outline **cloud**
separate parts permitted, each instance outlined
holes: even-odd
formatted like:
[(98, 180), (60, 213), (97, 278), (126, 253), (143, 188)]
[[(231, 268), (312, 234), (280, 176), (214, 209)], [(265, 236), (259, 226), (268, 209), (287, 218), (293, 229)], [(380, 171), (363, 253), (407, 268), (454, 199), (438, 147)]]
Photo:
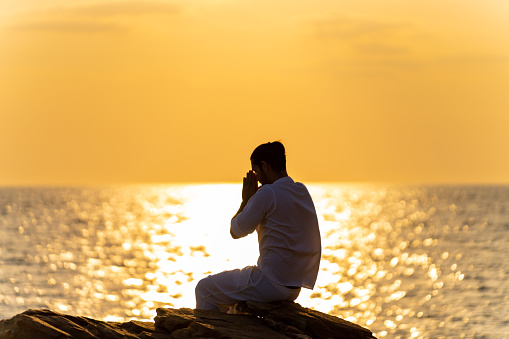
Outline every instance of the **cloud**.
[(319, 44), (322, 57), (321, 66), (332, 74), (373, 77), (378, 76), (396, 76), (406, 74), (439, 74), (443, 77), (457, 78), (460, 74), (472, 74), (472, 70), (488, 67), (494, 70), (509, 63), (507, 51), (498, 46), (490, 49), (480, 49), (473, 51), (474, 41), (470, 44), (457, 40), (455, 35), (435, 29), (434, 25), (386, 18), (348, 15), (337, 15), (312, 22), (314, 42)]
[(483, 54), (479, 53), (477, 54), (467, 53), (462, 54), (458, 54), (453, 56), (437, 58), (435, 61), (437, 64), (441, 64), (449, 66), (462, 65), (474, 65), (489, 64), (493, 65), (504, 64), (509, 63), (509, 55), (505, 54), (489, 54), (485, 53)]
[(366, 43), (360, 43), (355, 45), (355, 49), (361, 53), (366, 54), (376, 54), (378, 55), (383, 54), (387, 55), (402, 54), (409, 52), (409, 49), (404, 47), (391, 45), (386, 43), (372, 42)]
[(369, 36), (375, 36), (392, 35), (400, 32), (404, 30), (408, 30), (411, 26), (410, 24), (397, 22), (387, 22), (369, 18), (346, 16), (342, 16), (316, 21), (315, 24), (316, 32), (319, 37), (327, 38), (348, 39), (356, 39)]
[(108, 31), (123, 30), (124, 28), (117, 24), (113, 23), (105, 23), (89, 21), (80, 20), (78, 21), (64, 21), (42, 22), (43, 21), (36, 22), (36, 21), (17, 24), (9, 26), (11, 29), (20, 30), (54, 31), (81, 32), (101, 32)]
[(314, 22), (314, 35), (320, 40), (343, 44), (362, 55), (388, 55), (405, 54), (411, 52), (412, 41), (422, 35), (415, 26), (410, 23), (357, 16), (351, 16), (345, 15), (319, 20)]
[(156, 14), (174, 14), (179, 11), (179, 7), (173, 3), (158, 1), (125, 1), (121, 2), (115, 1), (107, 2), (78, 6), (74, 6), (58, 7), (47, 10), (48, 14), (100, 17), (137, 16)]
[(93, 4), (69, 6), (56, 6), (35, 10), (28, 11), (19, 15), (13, 23), (7, 27), (16, 30), (28, 30), (74, 32), (97, 32), (125, 30), (130, 20), (145, 16), (166, 15), (174, 15), (179, 12), (180, 7), (174, 3), (158, 1), (150, 1), (134, 0), (121, 2), (117, 1), (95, 3)]

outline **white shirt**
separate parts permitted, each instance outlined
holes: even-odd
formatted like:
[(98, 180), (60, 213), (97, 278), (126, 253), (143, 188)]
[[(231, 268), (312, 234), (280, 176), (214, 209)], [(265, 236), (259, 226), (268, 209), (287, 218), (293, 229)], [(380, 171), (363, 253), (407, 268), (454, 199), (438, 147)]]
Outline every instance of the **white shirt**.
[(289, 286), (313, 288), (317, 277), (321, 255), (321, 242), (316, 211), (310, 195), (306, 187), (301, 183), (295, 182), (289, 177), (283, 177), (270, 184), (263, 185), (249, 200), (242, 212), (231, 220), (231, 233), (237, 237), (243, 237), (256, 230), (258, 234), (259, 250), (258, 267), (271, 281), (284, 286)]

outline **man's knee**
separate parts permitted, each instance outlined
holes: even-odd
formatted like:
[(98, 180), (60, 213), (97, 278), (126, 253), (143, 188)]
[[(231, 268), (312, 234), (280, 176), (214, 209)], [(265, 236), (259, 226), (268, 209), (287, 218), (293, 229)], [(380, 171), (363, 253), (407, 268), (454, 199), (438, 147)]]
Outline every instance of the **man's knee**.
[(219, 310), (218, 306), (214, 304), (212, 300), (210, 300), (210, 296), (211, 296), (213, 291), (210, 289), (212, 288), (211, 284), (213, 284), (212, 278), (209, 275), (208, 277), (201, 279), (197, 284), (195, 288), (196, 308), (206, 310)]
[(195, 294), (198, 298), (198, 296), (203, 296), (209, 288), (208, 289), (208, 284), (209, 286), (211, 278), (209, 275), (208, 277), (201, 279), (197, 284), (195, 288)]

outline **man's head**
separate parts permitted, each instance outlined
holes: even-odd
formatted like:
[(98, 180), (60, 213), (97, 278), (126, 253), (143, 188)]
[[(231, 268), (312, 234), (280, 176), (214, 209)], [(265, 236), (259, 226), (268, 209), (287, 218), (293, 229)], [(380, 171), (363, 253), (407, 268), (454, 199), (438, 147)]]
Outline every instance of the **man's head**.
[(259, 145), (253, 152), (250, 158), (253, 171), (256, 173), (258, 181), (262, 184), (272, 183), (275, 178), (279, 178), (286, 175), (286, 160), (285, 149), (282, 143), (277, 141)]

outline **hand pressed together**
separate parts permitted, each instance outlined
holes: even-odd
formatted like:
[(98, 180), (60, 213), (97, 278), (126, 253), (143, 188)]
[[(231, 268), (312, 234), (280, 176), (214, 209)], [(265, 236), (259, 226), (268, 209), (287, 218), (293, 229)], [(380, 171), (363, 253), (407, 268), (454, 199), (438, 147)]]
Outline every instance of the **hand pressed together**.
[(258, 182), (256, 176), (256, 174), (251, 170), (250, 170), (243, 179), (243, 183), (242, 196), (243, 201), (247, 203), (247, 202), (250, 198), (250, 197), (254, 195), (258, 189)]

